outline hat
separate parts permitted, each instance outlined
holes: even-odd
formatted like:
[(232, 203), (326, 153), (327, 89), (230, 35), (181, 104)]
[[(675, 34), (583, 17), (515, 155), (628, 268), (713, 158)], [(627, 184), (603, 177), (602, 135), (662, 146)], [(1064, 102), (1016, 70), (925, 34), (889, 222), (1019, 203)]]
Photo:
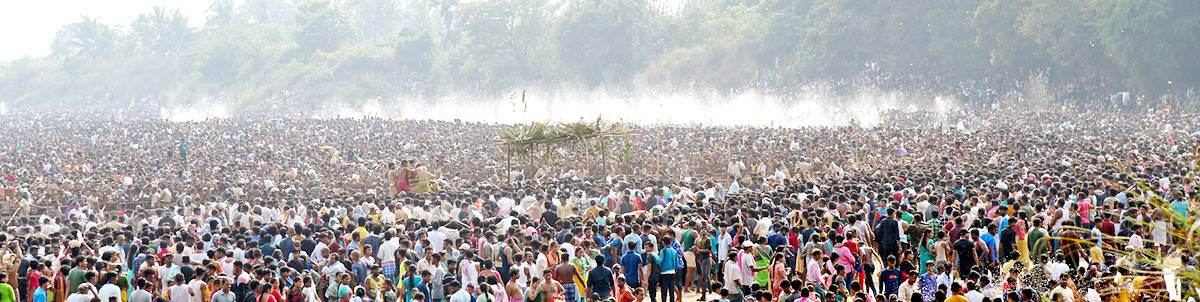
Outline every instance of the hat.
[(71, 248), (78, 248), (80, 247), (82, 243), (80, 241), (76, 240), (71, 240), (68, 245), (70, 249)]
[(460, 248), (458, 249), (463, 250), (470, 249), (470, 246), (466, 243), (464, 243), (458, 247)]
[(751, 241), (747, 240), (743, 242), (742, 245), (743, 248), (750, 248), (754, 247), (754, 245)]

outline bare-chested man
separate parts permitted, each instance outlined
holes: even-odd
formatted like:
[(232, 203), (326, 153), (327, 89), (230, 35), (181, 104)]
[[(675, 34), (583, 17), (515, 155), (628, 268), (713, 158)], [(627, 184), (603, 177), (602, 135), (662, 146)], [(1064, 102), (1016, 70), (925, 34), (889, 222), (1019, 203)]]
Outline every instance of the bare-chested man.
[(395, 196), (399, 191), (397, 180), (399, 175), (399, 171), (395, 167), (395, 163), (388, 163), (387, 168), (385, 175), (387, 180), (390, 196)]
[(575, 281), (581, 274), (576, 266), (570, 261), (568, 253), (562, 252), (560, 264), (554, 268), (555, 276), (555, 282), (560, 283), (563, 290), (564, 298), (564, 302), (579, 302), (579, 288)]
[(508, 278), (509, 280), (505, 286), (505, 290), (509, 300), (505, 302), (523, 302), (524, 298), (524, 292), (522, 286), (518, 281), (518, 279), (516, 276), (517, 272), (514, 270), (510, 270), (510, 274), (513, 275)]
[(546, 281), (542, 282), (539, 286), (542, 294), (540, 302), (553, 302), (553, 297), (563, 295), (563, 287), (561, 283), (552, 278), (551, 270), (547, 269), (543, 273), (543, 277)]

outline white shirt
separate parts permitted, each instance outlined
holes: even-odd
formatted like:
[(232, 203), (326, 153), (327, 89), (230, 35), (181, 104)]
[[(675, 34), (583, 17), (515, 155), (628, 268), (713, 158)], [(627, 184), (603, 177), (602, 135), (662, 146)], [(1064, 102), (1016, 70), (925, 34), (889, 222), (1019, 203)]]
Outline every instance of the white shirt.
[(435, 271), (436, 267), (430, 263), (427, 259), (423, 258), (419, 260), (416, 266), (417, 270), (418, 273), (422, 271), (428, 271), (432, 273)]
[[(913, 293), (917, 292), (919, 284), (915, 283), (910, 284), (907, 280), (901, 283), (898, 289), (898, 297), (911, 297)], [(900, 299), (903, 301), (904, 299)]]
[(462, 259), (459, 264), (460, 275), (462, 279), (461, 283), (464, 288), (468, 285), (474, 285), (478, 288), (478, 270), (475, 266), (473, 261), (469, 259)]
[(75, 293), (76, 294), (71, 294), (66, 301), (67, 302), (90, 302), (92, 298), (91, 294), (87, 294)]
[(1070, 268), (1067, 264), (1060, 262), (1054, 262), (1049, 264), (1047, 268), (1050, 273), (1051, 280), (1059, 280), (1061, 275), (1066, 272), (1070, 270)]
[(433, 230), (429, 232), (428, 231), (427, 236), (431, 243), (431, 247), (434, 252), (443, 252), (443, 247), (444, 243), (447, 238), (447, 236), (438, 229)]
[(377, 256), (378, 256), (381, 263), (395, 263), (395, 252), (399, 247), (399, 238), (394, 237), (390, 240), (386, 241), (380, 245)]
[(944, 273), (937, 275), (936, 282), (939, 286), (943, 285), (947, 286), (948, 289), (952, 282), (953, 284), (953, 278), (949, 275), (945, 273)]
[(718, 242), (718, 260), (724, 261), (724, 260), (728, 259), (729, 250), (730, 246), (733, 242), (732, 236), (727, 232), (722, 232), (722, 236), (720, 238)]
[(450, 297), (449, 302), (471, 302), (471, 295), (467, 293), (464, 285), (464, 288), (461, 288)]
[(1074, 293), (1070, 289), (1059, 286), (1057, 286), (1049, 292), (1049, 297), (1053, 298), (1055, 293), (1061, 293), (1064, 302), (1074, 302)]
[(740, 262), (740, 267), (742, 275), (742, 283), (747, 285), (754, 281), (754, 273), (752, 267), (756, 266), (755, 265), (755, 261), (753, 257), (750, 253), (739, 253), (738, 256), (741, 260), (735, 259), (735, 262)]
[[(528, 286), (529, 280), (531, 276), (534, 265), (527, 262), (523, 262), (512, 267), (511, 270), (514, 270), (517, 278), (517, 283), (523, 288)], [(526, 272), (526, 270), (530, 270), (530, 272)]]
[(538, 274), (549, 268), (548, 259), (545, 254), (539, 253), (536, 258), (535, 265), (536, 263), (535, 269), (530, 273), (535, 275)]
[[(723, 266), (724, 268), (724, 274), (723, 278), (724, 282), (724, 288), (731, 292), (736, 292), (739, 290), (734, 282), (738, 281), (737, 279), (741, 277), (742, 273), (740, 268), (735, 261), (726, 261)], [(747, 284), (746, 282), (741, 284)]]
[(121, 290), (117, 285), (113, 284), (107, 284), (102, 286), (98, 292), (98, 296), (100, 301), (108, 302), (110, 297), (116, 297), (119, 302), (121, 299)]
[(505, 197), (497, 201), (497, 206), (501, 217), (505, 217), (510, 215), (510, 212), (515, 205), (515, 202), (512, 198)]
[(311, 255), (311, 259), (318, 263), (323, 263), (328, 259), (324, 255), (325, 251), (328, 249), (328, 245), (323, 242), (319, 242), (315, 247), (313, 251), (313, 255)]
[(982, 302), (984, 295), (980, 292), (976, 290), (972, 290), (972, 291), (965, 293), (964, 296), (970, 302)]
[(394, 213), (390, 211), (384, 209), (380, 215), (380, 222), (388, 226), (390, 226), (394, 224), (396, 217)]

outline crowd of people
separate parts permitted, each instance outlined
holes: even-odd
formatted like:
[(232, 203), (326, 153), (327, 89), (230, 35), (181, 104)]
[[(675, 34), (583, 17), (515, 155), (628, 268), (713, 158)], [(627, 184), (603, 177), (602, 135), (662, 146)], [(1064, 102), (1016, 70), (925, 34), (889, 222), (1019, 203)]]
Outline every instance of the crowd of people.
[(492, 141), (505, 126), (466, 122), (375, 119), (230, 118), (178, 124), (149, 116), (93, 110), (16, 110), (0, 118), (0, 191), (7, 229), (0, 237), (0, 301), (67, 302), (649, 302), (970, 301), (1159, 301), (1195, 297), (1195, 284), (1177, 276), (1195, 275), (1196, 249), (1190, 249), (1200, 188), (1196, 182), (1195, 115), (1176, 110), (1053, 112), (971, 108), (948, 112), (887, 112), (881, 124), (801, 129), (644, 125), (626, 138), (627, 156), (601, 160), (515, 161)]

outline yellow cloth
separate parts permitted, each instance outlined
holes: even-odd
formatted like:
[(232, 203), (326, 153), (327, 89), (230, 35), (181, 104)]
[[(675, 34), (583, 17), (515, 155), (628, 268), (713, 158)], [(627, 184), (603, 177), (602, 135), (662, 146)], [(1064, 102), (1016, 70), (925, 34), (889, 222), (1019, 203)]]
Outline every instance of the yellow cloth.
[(416, 185), (412, 187), (412, 191), (415, 193), (420, 194), (426, 193), (430, 191), (430, 185), (428, 181), (427, 180), (424, 180), (416, 182)]
[(1031, 263), (1030, 258), (1031, 260), (1030, 253), (1026, 239), (1018, 239), (1017, 241), (1018, 251), (1020, 255), (1020, 261), (1027, 263)]

